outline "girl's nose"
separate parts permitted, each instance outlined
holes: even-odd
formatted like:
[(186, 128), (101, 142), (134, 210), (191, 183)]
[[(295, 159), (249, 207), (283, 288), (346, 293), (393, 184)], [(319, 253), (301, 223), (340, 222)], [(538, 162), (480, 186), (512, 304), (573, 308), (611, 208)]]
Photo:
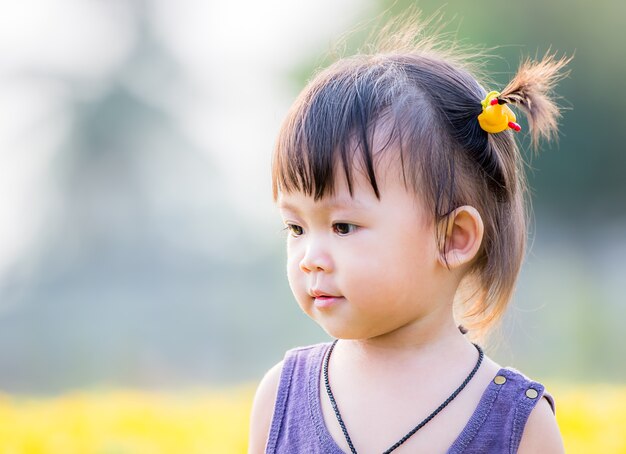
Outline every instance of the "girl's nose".
[(314, 271), (328, 272), (332, 271), (332, 260), (328, 253), (323, 250), (322, 249), (319, 244), (315, 245), (312, 244), (307, 247), (299, 265), (302, 272), (308, 273)]

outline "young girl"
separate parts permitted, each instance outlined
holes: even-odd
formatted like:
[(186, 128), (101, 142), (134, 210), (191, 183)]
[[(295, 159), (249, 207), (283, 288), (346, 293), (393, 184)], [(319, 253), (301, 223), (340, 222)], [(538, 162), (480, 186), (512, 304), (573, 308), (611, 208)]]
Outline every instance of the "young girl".
[(385, 28), (375, 52), (340, 60), (316, 76), (297, 99), (279, 133), (273, 161), (273, 191), (288, 232), (288, 282), (301, 309), (336, 340), (293, 349), (261, 380), (252, 408), (249, 453), (516, 453), (560, 453), (564, 450), (554, 415), (554, 402), (543, 386), (512, 368), (504, 368), (483, 354), (482, 348), (467, 338), (478, 339), (499, 319), (511, 297), (525, 251), (527, 218), (524, 162), (514, 137), (521, 128), (510, 106), (517, 106), (526, 114), (534, 147), (540, 137), (551, 138), (556, 132), (559, 111), (549, 95), (569, 59), (547, 54), (540, 62), (525, 60), (510, 83), (500, 92), (486, 90), (473, 76), (467, 59), (446, 49), (432, 37), (413, 42), (422, 29), (414, 19), (393, 34), (393, 26)]

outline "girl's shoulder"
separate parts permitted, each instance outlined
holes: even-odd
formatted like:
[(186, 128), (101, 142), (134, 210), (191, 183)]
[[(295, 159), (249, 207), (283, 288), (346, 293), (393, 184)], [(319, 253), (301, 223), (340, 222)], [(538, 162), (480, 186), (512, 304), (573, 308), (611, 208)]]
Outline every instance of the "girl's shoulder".
[(331, 340), (326, 342), (322, 342), (300, 346), (296, 346), (290, 349), (285, 352), (284, 359), (288, 359), (295, 356), (299, 356), (303, 358), (307, 358), (311, 356), (316, 356), (323, 355), (328, 349), (332, 344)]
[[(545, 385), (530, 378), (520, 371), (512, 367), (505, 367), (500, 369), (499, 375), (512, 380), (513, 384), (510, 388), (509, 394), (516, 400), (512, 431), (518, 442), (516, 453), (522, 454), (542, 452), (551, 453), (564, 453), (564, 446), (556, 418), (556, 407), (554, 397), (546, 390)], [(504, 381), (501, 377), (498, 381)]]
[(260, 381), (255, 394), (251, 411), (249, 437), (249, 454), (264, 453), (266, 446), (275, 410), (275, 404), (279, 397), (279, 389), (285, 390), (286, 385), (285, 381), (291, 381), (294, 369), (299, 363), (300, 367), (312, 364), (312, 360), (321, 357), (329, 346), (330, 341), (316, 344), (294, 347), (286, 351), (283, 359), (268, 370)]
[[(486, 355), (475, 385), (480, 395), (479, 401), (474, 413), (449, 453), (478, 452), (500, 444), (519, 454), (539, 452), (559, 453), (564, 451), (555, 416), (555, 401), (542, 383), (534, 380), (514, 367), (502, 366)], [(498, 435), (492, 430), (499, 426), (502, 431)]]
[(478, 387), (484, 390), (483, 395), (489, 391), (497, 391), (517, 398), (516, 402), (529, 405), (531, 409), (535, 406), (533, 402), (540, 402), (544, 401), (554, 417), (556, 410), (555, 400), (542, 383), (531, 378), (521, 371), (514, 367), (510, 366), (502, 366), (487, 355), (485, 355), (481, 370), (477, 377), (483, 383)]
[[(541, 452), (558, 453), (564, 453), (564, 448), (556, 417), (556, 407), (554, 398), (547, 390), (543, 384), (532, 379), (520, 371), (512, 367), (505, 367), (500, 369), (499, 374), (513, 381), (513, 391), (509, 393), (517, 400), (515, 407), (515, 416), (512, 420), (514, 425), (512, 431), (519, 441), (516, 453), (521, 454)], [(501, 377), (498, 381), (504, 381)]]
[(250, 418), (248, 454), (260, 454), (264, 452), (271, 423), (274, 405), (278, 390), (280, 378), (283, 366), (283, 361), (280, 361), (267, 371), (259, 383), (253, 401)]

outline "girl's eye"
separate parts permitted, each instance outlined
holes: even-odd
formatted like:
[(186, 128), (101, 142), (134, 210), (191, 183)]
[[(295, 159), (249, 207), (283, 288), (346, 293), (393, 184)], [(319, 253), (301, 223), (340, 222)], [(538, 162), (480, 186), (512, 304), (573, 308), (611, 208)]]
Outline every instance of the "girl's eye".
[(355, 225), (347, 223), (335, 223), (333, 227), (336, 232), (340, 235), (347, 235), (354, 232), (355, 231), (357, 227)]
[(285, 228), (285, 230), (286, 230), (290, 231), (291, 235), (295, 237), (299, 236), (303, 234), (303, 230), (300, 226), (293, 224), (287, 224)]

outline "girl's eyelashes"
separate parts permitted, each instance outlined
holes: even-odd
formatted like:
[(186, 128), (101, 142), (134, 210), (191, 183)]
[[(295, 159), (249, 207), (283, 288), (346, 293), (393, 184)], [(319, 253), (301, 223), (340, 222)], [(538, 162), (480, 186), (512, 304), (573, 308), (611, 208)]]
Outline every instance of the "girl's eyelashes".
[[(356, 225), (348, 223), (335, 223), (332, 227), (334, 232), (340, 236), (344, 236), (348, 235), (352, 233), (357, 229)], [(298, 237), (305, 233), (301, 226), (294, 224), (288, 223), (283, 230), (288, 232), (294, 237)]]
[(353, 224), (345, 223), (335, 223), (333, 226), (334, 231), (340, 235), (344, 236), (354, 232), (356, 230), (357, 226)]
[(292, 236), (296, 237), (301, 235), (304, 233), (302, 227), (299, 226), (295, 224), (287, 224), (285, 228), (282, 230), (289, 231)]

